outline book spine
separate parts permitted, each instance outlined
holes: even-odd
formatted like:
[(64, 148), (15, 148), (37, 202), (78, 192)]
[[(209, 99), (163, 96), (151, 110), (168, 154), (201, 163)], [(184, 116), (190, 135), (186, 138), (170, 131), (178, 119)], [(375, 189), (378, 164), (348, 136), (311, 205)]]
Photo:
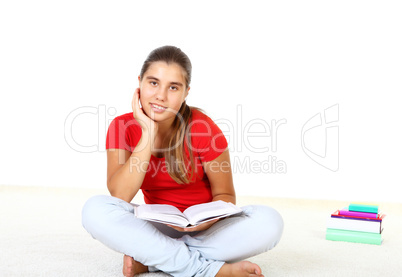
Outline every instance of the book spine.
[(332, 214), (331, 217), (336, 218), (341, 218), (353, 220), (371, 221), (380, 222), (382, 222), (382, 218), (381, 217), (375, 218), (356, 217), (349, 216), (343, 215), (338, 215)]
[(369, 218), (377, 218), (377, 214), (375, 213), (359, 212), (344, 210), (340, 210), (339, 213), (340, 215), (353, 216)]
[(356, 204), (353, 203), (349, 205), (349, 211), (361, 212), (372, 213), (378, 213), (378, 206), (374, 205), (370, 205)]
[(382, 239), (381, 234), (369, 233), (365, 232), (349, 231), (345, 230), (333, 229), (328, 228), (326, 232), (326, 240), (341, 241), (350, 242), (361, 243), (379, 245), (381, 245)]

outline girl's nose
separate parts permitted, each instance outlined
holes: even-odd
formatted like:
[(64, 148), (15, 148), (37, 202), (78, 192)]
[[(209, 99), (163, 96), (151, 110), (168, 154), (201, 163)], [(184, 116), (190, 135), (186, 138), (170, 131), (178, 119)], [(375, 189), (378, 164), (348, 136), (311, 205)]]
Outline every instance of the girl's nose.
[(156, 98), (157, 99), (161, 101), (165, 101), (167, 97), (167, 90), (161, 87), (160, 87), (156, 90), (155, 94)]

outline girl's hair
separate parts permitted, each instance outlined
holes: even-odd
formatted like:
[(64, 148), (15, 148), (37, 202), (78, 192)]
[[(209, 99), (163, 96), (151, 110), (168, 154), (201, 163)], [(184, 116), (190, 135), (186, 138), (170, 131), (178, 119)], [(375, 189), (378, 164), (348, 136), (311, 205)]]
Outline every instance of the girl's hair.
[[(193, 109), (201, 110), (197, 108), (188, 106), (185, 100), (181, 106), (172, 125), (171, 135), (168, 144), (169, 148), (164, 150), (164, 155), (169, 175), (179, 184), (188, 184), (194, 177), (196, 171), (191, 144), (189, 122), (191, 118)], [(186, 89), (190, 86), (192, 66), (189, 58), (181, 49), (174, 46), (163, 46), (154, 50), (149, 54), (142, 67), (140, 74), (141, 80), (151, 64), (154, 62), (163, 61), (168, 64), (175, 63), (182, 67), (186, 84)], [(189, 157), (186, 157), (184, 147), (185, 143), (187, 146)]]

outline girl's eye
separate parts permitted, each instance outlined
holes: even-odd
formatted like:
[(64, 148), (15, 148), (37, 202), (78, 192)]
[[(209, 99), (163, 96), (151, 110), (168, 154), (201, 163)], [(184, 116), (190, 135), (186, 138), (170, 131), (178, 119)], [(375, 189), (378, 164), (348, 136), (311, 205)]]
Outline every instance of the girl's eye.
[(158, 85), (157, 84), (157, 82), (153, 81), (151, 81), (150, 84), (154, 86)]
[(171, 86), (170, 89), (173, 90), (177, 90), (178, 88), (174, 86)]

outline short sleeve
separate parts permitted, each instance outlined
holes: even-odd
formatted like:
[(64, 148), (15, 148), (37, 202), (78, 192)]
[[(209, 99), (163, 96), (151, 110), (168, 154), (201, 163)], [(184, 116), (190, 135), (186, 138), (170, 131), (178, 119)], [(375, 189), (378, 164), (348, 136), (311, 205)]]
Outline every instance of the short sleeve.
[(142, 132), (140, 126), (137, 121), (133, 118), (132, 113), (128, 113), (117, 117), (110, 123), (107, 134), (106, 141), (106, 149), (123, 149), (128, 151), (133, 152), (135, 147), (138, 143), (141, 137)]
[(193, 151), (197, 153), (202, 162), (208, 162), (213, 160), (216, 158), (227, 149), (228, 144), (226, 139), (220, 128), (213, 122), (213, 120), (206, 115), (200, 112), (197, 112), (201, 115), (196, 117), (191, 121), (191, 137), (192, 147)]

